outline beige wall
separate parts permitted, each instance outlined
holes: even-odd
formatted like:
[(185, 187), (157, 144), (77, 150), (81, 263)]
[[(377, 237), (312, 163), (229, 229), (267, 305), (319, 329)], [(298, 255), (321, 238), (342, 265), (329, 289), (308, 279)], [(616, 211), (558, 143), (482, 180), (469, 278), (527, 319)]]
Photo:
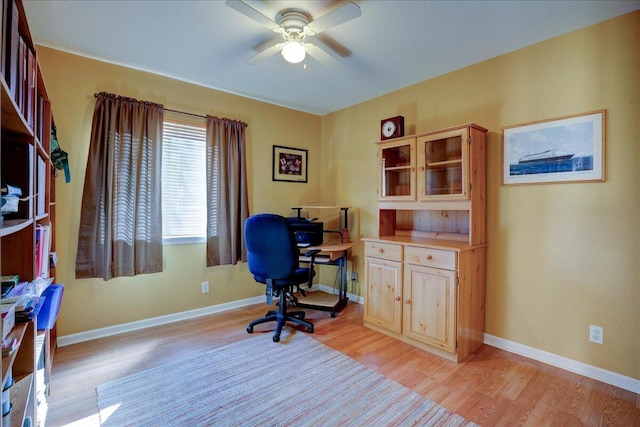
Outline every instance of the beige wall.
[[(287, 216), (291, 214), (290, 205), (318, 197), (320, 183), (320, 117), (177, 81), (172, 79), (92, 60), (39, 46), (38, 53), (52, 102), (59, 140), (63, 149), (69, 153), (72, 182), (66, 185), (61, 175), (56, 182), (56, 248), (59, 258), (56, 281), (65, 285), (64, 303), (59, 316), (58, 331), (61, 336), (153, 317), (230, 302), (264, 294), (264, 286), (255, 284), (245, 264), (206, 268), (205, 244), (164, 246), (164, 273), (109, 280), (76, 280), (74, 272), (80, 209), (92, 116), (95, 103), (94, 93), (104, 91), (164, 104), (168, 108), (200, 114), (209, 114), (241, 120), (247, 122), (248, 161), (251, 213), (274, 212)], [(293, 146), (309, 150), (308, 184), (277, 182), (271, 180), (272, 145)], [(207, 279), (210, 283), (210, 293), (202, 295), (200, 284)]]
[[(349, 223), (358, 236), (376, 236), (376, 146), (381, 118), (404, 115), (407, 135), (473, 121), (488, 129), (488, 240), (486, 308), (486, 333), (628, 376), (640, 379), (640, 192), (639, 188), (640, 84), (640, 11), (442, 76), (320, 118), (175, 81), (46, 49), (39, 50), (63, 148), (70, 152), (73, 183), (57, 182), (59, 279), (67, 288), (59, 322), (62, 335), (259, 295), (263, 290), (252, 283), (245, 266), (204, 268), (204, 249), (198, 245), (165, 248), (165, 274), (109, 281), (75, 280), (73, 272), (81, 196), (94, 92), (103, 90), (163, 103), (168, 107), (237, 118), (249, 123), (251, 211), (273, 211), (288, 215), (288, 205), (315, 200), (330, 200), (354, 206)], [(501, 127), (600, 109), (607, 109), (607, 181), (603, 183), (559, 184), (503, 187), (500, 183)], [(309, 184), (271, 183), (269, 162), (272, 144), (299, 146), (310, 149)], [(589, 323), (604, 327), (604, 345), (590, 344), (587, 339)], [(358, 242), (354, 251), (357, 269), (362, 271), (362, 245)], [(210, 279), (212, 292), (202, 296), (198, 284)], [(361, 295), (361, 282), (352, 289)]]
[[(336, 180), (330, 187), (358, 208), (361, 236), (376, 236), (376, 146), (381, 118), (404, 115), (407, 135), (472, 122), (488, 128), (488, 239), (486, 309), (486, 333), (635, 378), (640, 380), (640, 167), (640, 13), (633, 14), (523, 49), (325, 116), (322, 121), (324, 176)], [(603, 183), (555, 184), (501, 187), (501, 133), (504, 126), (592, 111), (607, 109), (607, 181)], [(587, 342), (590, 323), (604, 327), (604, 346)], [(356, 251), (362, 269), (362, 244)]]

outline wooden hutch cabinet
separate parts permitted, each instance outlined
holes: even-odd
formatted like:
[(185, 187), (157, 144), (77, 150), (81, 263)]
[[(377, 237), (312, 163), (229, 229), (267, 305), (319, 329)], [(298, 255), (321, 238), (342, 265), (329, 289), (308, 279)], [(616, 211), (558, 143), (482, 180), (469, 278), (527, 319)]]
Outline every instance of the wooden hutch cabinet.
[(378, 238), (365, 238), (365, 325), (453, 361), (460, 362), (482, 344), (484, 331), (484, 305), (486, 238), (486, 130), (475, 123), (378, 143), (379, 188), (378, 215)]

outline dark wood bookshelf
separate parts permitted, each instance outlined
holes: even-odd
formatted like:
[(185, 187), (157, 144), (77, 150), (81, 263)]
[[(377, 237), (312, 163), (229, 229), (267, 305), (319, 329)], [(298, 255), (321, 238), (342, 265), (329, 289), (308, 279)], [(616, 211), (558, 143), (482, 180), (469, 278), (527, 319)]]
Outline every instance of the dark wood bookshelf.
[[(2, 7), (0, 85), (1, 110), (0, 121), (0, 182), (20, 188), (22, 193), (18, 206), (18, 212), (4, 213), (0, 227), (0, 275), (19, 275), (20, 282), (34, 281), (40, 270), (42, 278), (53, 277), (55, 270), (40, 269), (37, 263), (36, 242), (37, 229), (48, 226), (51, 243), (50, 250), (55, 251), (54, 227), (55, 223), (55, 175), (50, 156), (51, 127), (53, 122), (50, 101), (38, 63), (36, 51), (24, 10), (22, 0), (2, 0)], [(2, 380), (4, 385), (12, 375), (15, 381), (10, 390), (12, 409), (10, 413), (0, 419), (0, 426), (22, 426), (26, 419), (31, 419), (30, 425), (38, 425), (36, 397), (43, 392), (36, 382), (37, 354), (44, 354), (44, 365), (50, 368), (52, 354), (56, 346), (54, 333), (41, 333), (37, 331), (37, 317), (29, 322), (14, 326), (9, 335), (18, 338), (19, 347), (12, 355), (2, 358)], [(36, 337), (45, 336), (44, 344), (49, 351), (36, 353)], [(49, 260), (49, 251), (42, 251), (45, 262)]]

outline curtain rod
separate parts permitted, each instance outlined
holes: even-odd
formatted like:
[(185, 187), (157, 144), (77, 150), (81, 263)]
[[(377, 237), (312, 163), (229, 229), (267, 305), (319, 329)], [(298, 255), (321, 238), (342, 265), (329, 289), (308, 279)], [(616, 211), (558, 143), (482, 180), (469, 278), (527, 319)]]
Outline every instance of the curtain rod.
[(181, 111), (167, 108), (165, 106), (164, 110), (167, 111), (185, 115), (187, 115), (201, 118), (206, 119), (206, 116), (198, 114)]
[[(161, 106), (166, 111), (197, 117), (207, 119), (207, 116), (178, 110), (166, 108), (161, 104), (155, 104)], [(98, 97), (99, 95), (103, 95), (113, 97), (117, 97), (134, 101), (138, 101), (138, 100), (121, 96), (104, 92), (99, 93), (94, 93), (94, 97)], [(245, 122), (237, 121), (245, 126), (243, 127), (248, 127), (248, 124), (244, 123)], [(229, 119), (232, 120), (234, 119)]]

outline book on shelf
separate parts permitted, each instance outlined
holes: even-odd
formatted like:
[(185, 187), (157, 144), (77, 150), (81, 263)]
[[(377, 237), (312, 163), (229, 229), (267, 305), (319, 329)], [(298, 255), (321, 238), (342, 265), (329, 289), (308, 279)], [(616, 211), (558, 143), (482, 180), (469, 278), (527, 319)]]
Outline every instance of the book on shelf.
[(6, 42), (8, 38), (6, 33), (8, 29), (7, 17), (8, 7), (8, 1), (3, 0), (2, 3), (1, 17), (0, 26), (0, 35), (1, 33), (0, 42), (0, 49), (1, 53), (0, 64), (0, 70), (4, 75), (5, 71), (6, 57), (7, 55)]
[(24, 81), (25, 72), (26, 50), (26, 43), (22, 37), (18, 36), (18, 50), (17, 61), (15, 66), (16, 82), (14, 97), (14, 99), (20, 111), (23, 112), (23, 99), (25, 86)]
[(44, 103), (44, 98), (38, 89), (37, 96), (37, 100), (35, 108), (36, 108), (35, 117), (36, 124), (35, 129), (37, 138), (41, 141), (43, 141), (44, 131), (44, 110), (45, 112)]
[(18, 28), (19, 22), (19, 12), (15, 1), (11, 0), (3, 0), (3, 9), (6, 8), (6, 25), (3, 33), (6, 37), (5, 46), (6, 52), (4, 73), (6, 81), (13, 96), (15, 97), (18, 81), (17, 70), (18, 72), (18, 56), (19, 34)]
[(36, 277), (48, 278), (49, 274), (51, 241), (50, 230), (50, 226), (38, 224), (36, 227), (36, 251), (35, 255), (36, 261)]
[(36, 263), (35, 261), (36, 273), (36, 277), (40, 277), (40, 270), (42, 251), (42, 236), (41, 238), (42, 231), (40, 227), (41, 226), (37, 226), (35, 232), (35, 255)]
[(37, 69), (35, 53), (28, 40), (20, 30), (20, 9), (15, 0), (2, 0), (2, 71), (11, 94), (27, 124), (33, 128), (35, 123), (35, 89), (37, 82)]
[(19, 36), (19, 55), (17, 76), (18, 75), (17, 93), (15, 97), (16, 102), (24, 118), (29, 126), (33, 128), (33, 110), (35, 83), (35, 57), (27, 42), (23, 37)]
[(45, 205), (46, 183), (46, 163), (44, 159), (37, 155), (37, 176), (36, 211), (37, 215), (41, 215), (45, 214)]
[[(35, 96), (36, 74), (36, 62), (35, 53), (27, 47), (26, 76), (26, 93), (23, 111), (28, 124), (33, 130), (34, 126)], [(41, 138), (39, 142), (42, 142)]]

